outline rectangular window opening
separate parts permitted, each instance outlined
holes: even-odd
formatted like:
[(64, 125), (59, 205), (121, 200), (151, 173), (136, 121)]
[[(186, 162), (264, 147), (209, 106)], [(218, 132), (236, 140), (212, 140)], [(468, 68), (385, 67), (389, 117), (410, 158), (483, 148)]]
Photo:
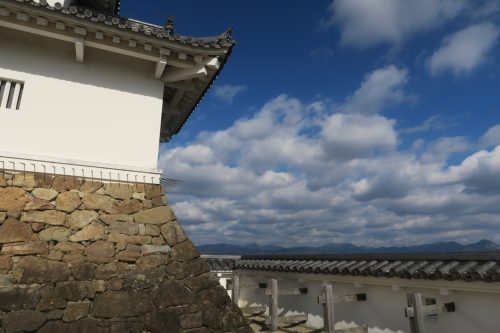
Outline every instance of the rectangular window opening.
[(19, 110), (20, 108), (22, 96), (24, 88), (24, 82), (17, 81), (8, 79), (0, 79), (0, 110), (4, 109), (9, 110), (9, 109), (14, 110)]

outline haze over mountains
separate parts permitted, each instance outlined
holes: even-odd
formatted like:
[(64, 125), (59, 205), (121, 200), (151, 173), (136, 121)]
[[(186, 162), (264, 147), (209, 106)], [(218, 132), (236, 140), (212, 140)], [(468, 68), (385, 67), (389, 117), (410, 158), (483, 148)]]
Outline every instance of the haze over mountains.
[(198, 247), (199, 251), (204, 254), (233, 255), (266, 254), (325, 254), (380, 253), (419, 253), (438, 252), (442, 253), (451, 252), (500, 252), (500, 245), (488, 240), (482, 240), (476, 243), (463, 245), (456, 242), (444, 242), (404, 247), (371, 247), (359, 246), (349, 243), (329, 244), (318, 247), (309, 246), (291, 247), (288, 248), (270, 245), (265, 245), (251, 244), (245, 245), (223, 244), (202, 245)]

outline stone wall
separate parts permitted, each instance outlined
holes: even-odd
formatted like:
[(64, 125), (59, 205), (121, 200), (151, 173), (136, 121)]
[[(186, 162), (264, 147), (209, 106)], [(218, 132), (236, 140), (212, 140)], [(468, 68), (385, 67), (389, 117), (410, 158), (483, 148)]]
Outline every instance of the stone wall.
[(225, 291), (212, 276), (207, 265), (185, 234), (167, 203), (160, 186), (137, 184), (105, 184), (95, 181), (39, 174), (7, 174), (0, 171), (0, 333), (9, 332), (165, 332), (169, 333), (184, 332), (196, 333), (215, 332), (250, 332), (238, 308), (232, 304)]

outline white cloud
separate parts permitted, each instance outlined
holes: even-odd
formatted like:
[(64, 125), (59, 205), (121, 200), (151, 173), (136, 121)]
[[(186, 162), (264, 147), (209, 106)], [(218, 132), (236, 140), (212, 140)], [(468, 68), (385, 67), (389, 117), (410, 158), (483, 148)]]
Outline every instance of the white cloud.
[(499, 28), (491, 23), (487, 22), (470, 26), (447, 37), (442, 42), (440, 47), (430, 58), (428, 64), (430, 72), (434, 75), (448, 71), (456, 75), (461, 75), (469, 73), (478, 67), (486, 61), (489, 54), (496, 45), (500, 32)]
[(466, 158), (460, 165), (450, 167), (450, 168), (436, 178), (439, 181), (457, 184), (463, 184), (465, 192), (480, 194), (500, 194), (500, 146), (490, 151), (484, 150), (475, 153)]
[(500, 124), (498, 124), (488, 129), (486, 133), (481, 137), (480, 141), (479, 141), (482, 146), (493, 146), (500, 145)]
[[(192, 142), (179, 147), (164, 149), (159, 162), (167, 177), (183, 180), (169, 198), (179, 219), (186, 225), (191, 238), (198, 244), (228, 242), (290, 245), (301, 244), (318, 244), (358, 240), (366, 245), (396, 245), (448, 240), (471, 242), (483, 238), (500, 241), (500, 236), (491, 232), (494, 222), (500, 222), (500, 148), (473, 153), (455, 166), (448, 166), (446, 161), (455, 153), (463, 154), (478, 145), (462, 137), (442, 137), (430, 142), (420, 142), (418, 150), (399, 146), (395, 120), (379, 114), (394, 103), (407, 101), (407, 93), (403, 89), (408, 79), (403, 70), (391, 67), (370, 73), (343, 105), (332, 106), (327, 100), (318, 100), (307, 103), (285, 95), (278, 96), (267, 103), (251, 117), (240, 119), (224, 130), (203, 132)], [(377, 101), (377, 106), (369, 112), (355, 112), (364, 100)], [(374, 83), (380, 73), (392, 82), (382, 89)], [(497, 130), (494, 126), (479, 141), (491, 141)]]
[(370, 156), (378, 149), (386, 150), (395, 148), (397, 143), (397, 135), (393, 128), (395, 121), (379, 116), (366, 116), (354, 115), (334, 114), (327, 120), (322, 129), (323, 146), (326, 153), (336, 159), (350, 159)]
[(404, 69), (400, 69), (393, 65), (376, 70), (366, 76), (360, 87), (347, 101), (340, 109), (346, 113), (371, 114), (375, 114), (392, 104), (399, 103), (412, 98), (404, 92), (404, 87), (407, 83), (409, 79), (408, 71)]
[(433, 130), (437, 130), (445, 128), (452, 126), (449, 122), (445, 122), (441, 115), (433, 115), (426, 119), (420, 124), (416, 126), (414, 126), (410, 128), (405, 128), (401, 130), (404, 133), (414, 134), (416, 133), (425, 132)]
[(328, 26), (339, 26), (341, 33), (341, 44), (363, 48), (385, 43), (398, 44), (418, 33), (431, 30), (456, 17), (467, 7), (468, 2), (464, 0), (334, 0), (329, 7), (331, 15), (324, 23)]
[(214, 96), (221, 101), (227, 104), (232, 104), (236, 96), (242, 92), (246, 90), (246, 86), (242, 85), (223, 85), (219, 86), (216, 86), (214, 90)]

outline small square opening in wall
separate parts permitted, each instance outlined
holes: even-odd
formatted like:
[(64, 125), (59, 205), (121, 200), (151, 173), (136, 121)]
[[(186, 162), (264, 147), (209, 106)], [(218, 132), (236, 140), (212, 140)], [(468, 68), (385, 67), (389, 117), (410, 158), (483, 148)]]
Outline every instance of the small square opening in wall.
[(24, 87), (24, 82), (16, 81), (17, 80), (4, 79), (0, 78), (0, 110), (20, 110), (21, 103)]

